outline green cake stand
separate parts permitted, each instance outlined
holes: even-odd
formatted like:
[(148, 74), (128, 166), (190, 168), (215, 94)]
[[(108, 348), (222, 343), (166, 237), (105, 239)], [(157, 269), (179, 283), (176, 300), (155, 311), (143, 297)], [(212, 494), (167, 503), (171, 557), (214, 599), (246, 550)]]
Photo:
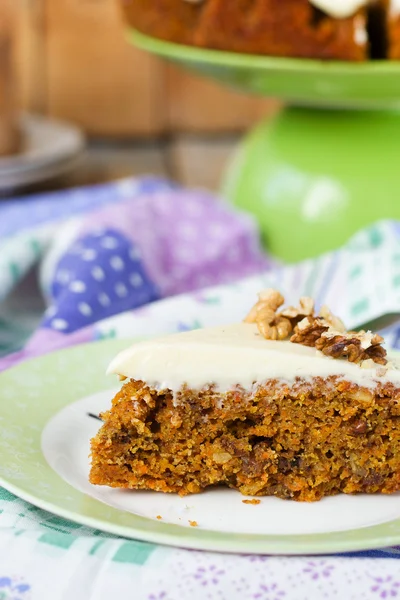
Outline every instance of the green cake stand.
[(222, 194), (238, 207), (255, 215), (260, 225), (264, 243), (270, 252), (280, 259), (293, 262), (331, 250), (342, 244), (357, 230), (379, 219), (400, 219), (400, 62), (378, 61), (363, 63), (331, 62), (254, 56), (189, 47), (159, 40), (131, 30), (129, 37), (139, 47), (227, 85), (244, 91), (281, 99), (288, 104), (274, 119), (269, 118), (255, 127), (242, 141), (229, 166), (221, 188)]

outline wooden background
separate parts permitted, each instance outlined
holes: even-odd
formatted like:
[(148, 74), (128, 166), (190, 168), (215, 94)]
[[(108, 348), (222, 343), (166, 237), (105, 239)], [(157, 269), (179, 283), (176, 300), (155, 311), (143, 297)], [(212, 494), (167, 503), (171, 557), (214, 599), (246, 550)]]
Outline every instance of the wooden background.
[(124, 27), (116, 0), (13, 0), (15, 15), (14, 31), (16, 76), (19, 102), (22, 107), (34, 111), (71, 120), (83, 127), (89, 134), (116, 138), (127, 137), (159, 136), (173, 132), (215, 132), (240, 131), (274, 110), (274, 102), (232, 92), (211, 82), (197, 78), (130, 46), (124, 38)]

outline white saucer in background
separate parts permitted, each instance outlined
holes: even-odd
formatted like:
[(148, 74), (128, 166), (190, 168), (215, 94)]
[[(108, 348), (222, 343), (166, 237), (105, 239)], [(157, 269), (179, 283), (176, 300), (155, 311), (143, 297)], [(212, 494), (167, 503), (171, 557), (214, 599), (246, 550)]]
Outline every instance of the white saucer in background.
[(22, 139), (22, 150), (17, 154), (0, 158), (0, 192), (10, 191), (44, 181), (60, 175), (74, 168), (85, 146), (85, 141), (82, 131), (77, 127), (65, 122), (36, 115), (24, 114), (21, 118), (20, 123)]

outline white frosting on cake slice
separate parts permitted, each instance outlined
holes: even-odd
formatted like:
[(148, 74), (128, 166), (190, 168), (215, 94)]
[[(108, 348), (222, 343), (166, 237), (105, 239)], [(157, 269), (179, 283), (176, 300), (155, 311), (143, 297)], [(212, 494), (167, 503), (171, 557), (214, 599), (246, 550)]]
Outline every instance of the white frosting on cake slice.
[(157, 389), (169, 389), (175, 392), (181, 389), (184, 384), (193, 389), (199, 389), (211, 384), (215, 385), (218, 391), (225, 392), (238, 385), (248, 390), (270, 379), (276, 379), (291, 383), (298, 378), (309, 380), (315, 377), (337, 376), (361, 386), (373, 388), (377, 382), (385, 383), (389, 381), (400, 386), (400, 364), (392, 363), (389, 369), (383, 369), (380, 364), (366, 370), (346, 360), (333, 359), (324, 355), (315, 349), (285, 341), (270, 341), (260, 335), (256, 325), (240, 323), (232, 325), (214, 328), (196, 330), (138, 343), (119, 354), (110, 364), (108, 372), (143, 381)]
[(310, 0), (311, 5), (312, 4), (334, 18), (347, 18), (353, 15), (361, 8), (366, 5), (370, 3), (370, 0)]

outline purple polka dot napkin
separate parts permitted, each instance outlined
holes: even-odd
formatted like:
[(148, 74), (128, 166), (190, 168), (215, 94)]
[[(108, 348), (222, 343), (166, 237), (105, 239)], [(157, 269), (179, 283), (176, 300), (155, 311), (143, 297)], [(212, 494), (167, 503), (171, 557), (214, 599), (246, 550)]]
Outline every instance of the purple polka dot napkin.
[(231, 281), (265, 268), (266, 262), (257, 240), (257, 229), (248, 217), (234, 212), (207, 193), (174, 190), (141, 195), (132, 202), (128, 200), (91, 214), (76, 224), (75, 234), (71, 236), (70, 227), (64, 236), (62, 227), (57, 236), (57, 259), (52, 261), (53, 248), (48, 251), (47, 262), (53, 261), (43, 280), (51, 305), (44, 318), (42, 327), (66, 333), (74, 332), (99, 320), (127, 310), (132, 310), (161, 298), (215, 284)]
[[(47, 238), (38, 257), (41, 287), (48, 306), (38, 330), (24, 351), (11, 358), (11, 363), (81, 339), (94, 323), (123, 312), (134, 310), (156, 300), (213, 285), (232, 282), (246, 276), (264, 271), (270, 264), (260, 246), (257, 226), (249, 216), (237, 212), (210, 193), (173, 187), (164, 181), (130, 181), (130, 184), (107, 184), (107, 199), (101, 187), (80, 191), (81, 205), (74, 194), (70, 214), (66, 209), (67, 195), (63, 204), (62, 213), (53, 211), (53, 204), (47, 204), (48, 221), (42, 216), (38, 224), (37, 214), (43, 214), (31, 199), (32, 225), (26, 218), (22, 227), (24, 231), (47, 232)], [(0, 208), (0, 221), (4, 209), (11, 211), (15, 224), (18, 220), (11, 204)], [(15, 230), (4, 237), (9, 239), (21, 234)], [(10, 364), (9, 359), (0, 364), (0, 369)], [(96, 190), (101, 201), (96, 205)], [(53, 198), (53, 203), (60, 202), (60, 198)], [(39, 201), (43, 207), (43, 196)], [(89, 193), (91, 201), (86, 200)]]

